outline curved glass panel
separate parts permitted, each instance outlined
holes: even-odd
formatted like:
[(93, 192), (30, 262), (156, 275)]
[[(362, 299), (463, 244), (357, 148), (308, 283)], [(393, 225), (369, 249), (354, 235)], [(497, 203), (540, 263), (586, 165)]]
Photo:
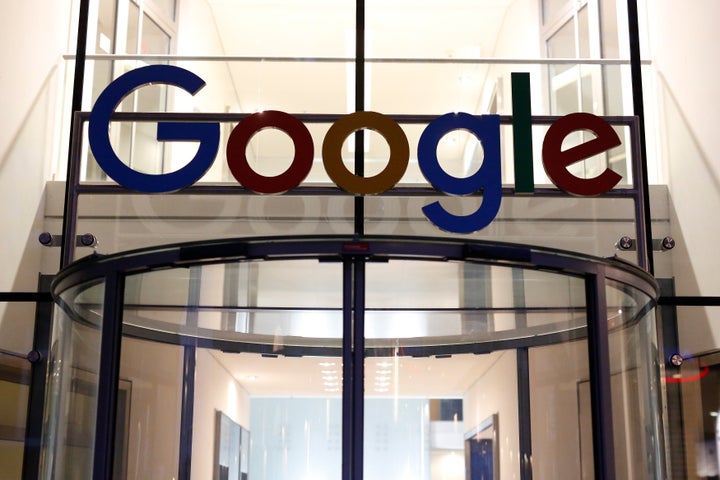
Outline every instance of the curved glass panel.
[[(550, 251), (508, 245), (443, 243), (439, 241), (339, 241), (288, 238), (175, 246), (88, 261), (63, 277), (55, 332), (42, 479), (64, 474), (91, 475), (97, 401), (95, 397), (106, 271), (126, 272), (123, 298), (115, 299), (122, 310), (123, 326), (113, 471), (138, 478), (339, 479), (349, 474), (344, 467), (352, 463), (353, 479), (416, 478), (428, 479), (515, 478), (525, 471), (553, 478), (584, 478), (593, 475), (593, 431), (587, 332), (587, 301), (592, 275), (601, 263), (609, 279), (599, 287), (604, 288), (609, 335), (613, 418), (617, 478), (662, 478), (660, 363), (652, 318), (653, 286), (645, 275), (624, 265)], [(69, 422), (60, 411), (83, 412), (81, 420)], [(80, 428), (88, 441), (81, 445), (68, 433)], [(81, 399), (76, 388), (85, 384)]]
[[(662, 433), (654, 419), (663, 417), (662, 399), (660, 379), (664, 377), (664, 364), (658, 341), (654, 311), (648, 308), (652, 303), (649, 297), (627, 285), (609, 279), (605, 287), (608, 300), (608, 321), (612, 325), (610, 314), (613, 309), (613, 302), (622, 308), (621, 318), (626, 322), (621, 326), (612, 330), (609, 336), (615, 455), (616, 479), (646, 478), (663, 478), (665, 469), (663, 458), (650, 453), (663, 450)], [(583, 458), (590, 452), (584, 451)]]
[(47, 479), (62, 478), (92, 478), (96, 423), (98, 378), (100, 355), (100, 330), (95, 323), (97, 310), (101, 311), (103, 304), (104, 283), (91, 282), (65, 291), (58, 297), (53, 322), (52, 340), (49, 351), (49, 362), (43, 437), (39, 478)]

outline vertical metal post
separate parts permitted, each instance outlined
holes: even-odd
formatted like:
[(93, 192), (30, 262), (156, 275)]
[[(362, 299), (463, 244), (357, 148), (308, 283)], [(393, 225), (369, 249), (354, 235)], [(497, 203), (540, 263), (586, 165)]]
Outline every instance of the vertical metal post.
[(361, 257), (345, 258), (343, 265), (343, 417), (342, 480), (361, 480), (363, 476), (364, 420), (364, 330), (365, 300), (365, 258)]
[[(41, 441), (44, 413), (44, 402), (49, 351), (52, 326), (52, 317), (53, 303), (49, 301), (39, 301), (36, 305), (35, 324), (33, 342), (33, 351), (36, 356), (32, 363), (25, 436), (25, 442), (22, 471), (22, 480), (33, 480), (38, 478), (39, 472)], [(50, 292), (50, 283), (53, 277), (49, 275), (40, 275), (38, 285), (38, 292)]]
[(614, 450), (611, 389), (607, 308), (604, 273), (601, 269), (597, 274), (588, 274), (585, 281), (586, 297), (589, 365), (591, 405), (593, 434), (593, 451), (596, 480), (615, 480), (615, 459)]
[(342, 283), (343, 289), (343, 329), (342, 352), (343, 363), (342, 426), (342, 480), (353, 480), (353, 454), (352, 450), (353, 440), (353, 410), (354, 374), (352, 349), (353, 345), (352, 298), (353, 261), (346, 257), (343, 263), (343, 279)]
[(124, 290), (125, 279), (123, 274), (112, 272), (105, 278), (105, 286), (100, 348), (100, 360), (98, 378), (97, 409), (94, 449), (93, 480), (111, 480), (113, 472), (114, 448), (117, 406), (117, 389), (119, 376), (122, 334), (122, 325)]
[(354, 407), (353, 412), (353, 480), (363, 480), (364, 438), (364, 347), (365, 291), (365, 257), (357, 257), (354, 262), (354, 276), (353, 337), (353, 361), (354, 365), (353, 392)]
[[(365, 0), (356, 0), (356, 28), (355, 63), (355, 110), (359, 112), (364, 110), (365, 106), (364, 98), (365, 94)], [(355, 132), (355, 175), (360, 176), (364, 176), (364, 137), (365, 133), (362, 129)], [(354, 197), (354, 231), (356, 235), (364, 235), (364, 198), (361, 194)]]
[[(532, 447), (531, 424), (530, 389), (529, 355), (529, 351), (527, 347), (517, 349), (516, 355), (517, 365), (518, 409), (519, 460), (520, 464), (520, 480), (532, 480)], [(524, 270), (519, 268), (512, 268), (512, 286), (513, 304), (516, 309), (515, 319), (516, 329), (521, 330), (527, 327), (527, 315), (524, 309), (526, 305), (526, 299), (524, 275)]]
[(63, 240), (61, 248), (61, 259), (60, 268), (64, 267), (72, 260), (74, 248), (76, 216), (72, 204), (77, 202), (75, 187), (79, 177), (76, 172), (79, 168), (79, 157), (73, 162), (74, 153), (78, 152), (75, 146), (75, 137), (80, 138), (81, 129), (76, 123), (76, 113), (82, 109), (82, 104), (85, 64), (89, 10), (90, 0), (80, 0), (76, 50), (71, 115), (71, 122), (69, 140), (67, 173), (63, 222)]
[(189, 480), (191, 473), (192, 445), (194, 409), (195, 375), (196, 367), (196, 346), (185, 345), (183, 355), (183, 367), (182, 401), (180, 425), (180, 440), (178, 462), (178, 480)]
[(70, 264), (74, 260), (77, 214), (79, 196), (77, 190), (79, 184), (81, 164), (79, 153), (81, 151), (82, 125), (81, 119), (79, 115), (75, 115), (72, 122), (71, 144), (67, 169), (67, 179), (65, 189), (65, 202), (63, 219), (60, 266), (61, 269)]
[[(667, 424), (665, 440), (666, 462), (667, 477), (671, 479), (684, 479), (688, 460), (685, 448), (682, 387), (681, 383), (666, 382), (665, 391), (667, 411)], [(677, 325), (677, 305), (662, 305), (657, 311), (658, 317), (658, 335), (660, 339), (661, 355), (668, 360), (672, 354), (679, 353), (679, 335)], [(662, 297), (674, 297), (676, 293), (673, 279), (658, 279)], [(671, 376), (674, 370), (679, 368), (668, 364), (666, 375)]]
[(642, 168), (640, 182), (642, 182), (643, 190), (642, 200), (645, 219), (645, 239), (647, 251), (648, 264), (647, 269), (649, 273), (654, 274), (654, 261), (653, 254), (651, 216), (649, 192), (649, 183), (647, 171), (647, 153), (645, 131), (642, 76), (639, 31), (639, 21), (637, 0), (627, 0), (628, 14), (630, 58), (631, 76), (633, 99), (633, 110), (639, 121), (640, 157)]
[(531, 423), (530, 392), (529, 355), (528, 348), (517, 348), (517, 368), (518, 402), (519, 442), (520, 480), (532, 480), (532, 446)]
[(637, 253), (638, 265), (647, 271), (650, 269), (652, 250), (652, 241), (649, 242), (650, 246), (650, 250), (648, 250), (648, 238), (651, 238), (651, 233), (648, 227), (650, 220), (649, 216), (646, 212), (648, 185), (642, 181), (645, 169), (641, 160), (640, 134), (641, 130), (637, 119), (631, 124), (631, 144), (632, 158), (637, 160), (631, 163), (633, 175), (634, 205), (634, 213), (636, 226), (637, 246)]
[[(191, 466), (193, 443), (194, 400), (196, 367), (196, 344), (192, 343), (183, 346), (183, 368), (182, 375), (183, 383), (181, 393), (182, 397), (180, 427), (180, 438), (178, 462), (178, 480), (189, 480), (191, 476)], [(186, 321), (187, 328), (196, 328), (198, 324), (198, 313), (197, 308), (200, 304), (200, 296), (202, 280), (202, 266), (190, 267), (190, 278), (189, 282)]]

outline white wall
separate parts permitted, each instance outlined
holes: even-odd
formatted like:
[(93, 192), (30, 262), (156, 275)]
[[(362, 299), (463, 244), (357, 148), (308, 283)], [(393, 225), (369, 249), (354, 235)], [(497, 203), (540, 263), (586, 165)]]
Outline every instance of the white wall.
[(581, 474), (580, 435), (580, 414), (578, 406), (578, 382), (588, 376), (587, 348), (585, 342), (574, 342), (532, 349), (529, 356), (531, 369), (530, 381), (531, 399), (531, 421), (533, 460), (533, 473), (536, 478), (543, 479), (587, 478)]
[(182, 403), (182, 385), (183, 351), (182, 347), (132, 339), (127, 337), (123, 339), (120, 378), (131, 382), (128, 431), (127, 480), (142, 480), (150, 478), (161, 480), (170, 480), (177, 477), (178, 459), (178, 450), (180, 442), (180, 422)]
[(191, 478), (206, 479), (212, 478), (213, 468), (215, 433), (215, 411), (220, 410), (236, 423), (250, 430), (250, 397), (248, 393), (230, 374), (213, 355), (210, 351), (203, 349), (198, 349), (196, 359), (195, 396), (193, 426), (193, 454), (191, 468)]
[[(720, 3), (715, 0), (694, 0), (680, 4), (672, 0), (646, 0), (648, 32), (659, 111), (656, 124), (649, 118), (647, 129), (659, 129), (659, 150), (667, 163), (669, 180), (671, 233), (678, 244), (672, 254), (677, 295), (720, 295), (720, 287), (717, 274), (720, 263), (720, 256), (716, 255), (720, 224), (717, 214), (720, 208), (720, 137), (717, 133), (717, 120), (720, 91), (717, 87), (717, 79), (720, 74), (720, 58), (713, 50), (720, 40), (716, 19), (720, 17)], [(720, 347), (720, 323), (712, 320), (708, 313), (680, 321), (681, 350), (697, 353)]]
[[(36, 291), (42, 246), (36, 241), (43, 228), (44, 199), (43, 194), (45, 182), (49, 177), (51, 161), (53, 157), (54, 121), (65, 113), (57, 109), (58, 90), (63, 80), (61, 56), (68, 44), (68, 31), (73, 23), (70, 18), (70, 0), (45, 1), (41, 0), (3, 2), (0, 27), (3, 37), (0, 47), (3, 68), (0, 75), (0, 110), (3, 116), (0, 132), (0, 191), (2, 195), (0, 206), (0, 231), (2, 235), (2, 268), (0, 272), (0, 291)], [(33, 306), (14, 305), (6, 310), (4, 306), (0, 306), (0, 348), (26, 353), (31, 348)]]
[(520, 474), (518, 457), (519, 453), (519, 436), (517, 386), (517, 362), (514, 350), (490, 353), (491, 358), (490, 365), (478, 378), (465, 395), (463, 399), (463, 416), (466, 432), (471, 430), (491, 415), (498, 413), (499, 453), (500, 476), (502, 480), (518, 479)]

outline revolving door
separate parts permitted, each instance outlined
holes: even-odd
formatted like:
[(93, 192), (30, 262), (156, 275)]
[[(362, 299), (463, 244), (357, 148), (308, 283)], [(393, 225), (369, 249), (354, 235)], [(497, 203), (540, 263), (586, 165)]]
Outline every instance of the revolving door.
[(650, 275), (624, 263), (534, 247), (485, 242), (389, 237), (291, 237), (224, 240), (167, 246), (81, 260), (61, 272), (54, 284), (56, 306), (40, 478), (205, 479), (433, 479), (586, 478), (663, 479), (662, 362), (658, 351), (653, 310), (658, 288)]

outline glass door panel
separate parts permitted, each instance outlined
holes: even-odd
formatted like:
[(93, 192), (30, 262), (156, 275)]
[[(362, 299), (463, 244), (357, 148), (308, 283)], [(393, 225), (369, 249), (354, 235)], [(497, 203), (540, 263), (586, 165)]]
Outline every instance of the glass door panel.
[(463, 353), (472, 342), (493, 334), (488, 315), (465, 309), (487, 306), (491, 302), (480, 282), (465, 273), (463, 265), (450, 262), (397, 261), (367, 264), (365, 326), (366, 348), (364, 387), (364, 479), (405, 478), (462, 480), (468, 478), (511, 478), (520, 471), (516, 459), (519, 451), (516, 356), (513, 349), (486, 354)]

